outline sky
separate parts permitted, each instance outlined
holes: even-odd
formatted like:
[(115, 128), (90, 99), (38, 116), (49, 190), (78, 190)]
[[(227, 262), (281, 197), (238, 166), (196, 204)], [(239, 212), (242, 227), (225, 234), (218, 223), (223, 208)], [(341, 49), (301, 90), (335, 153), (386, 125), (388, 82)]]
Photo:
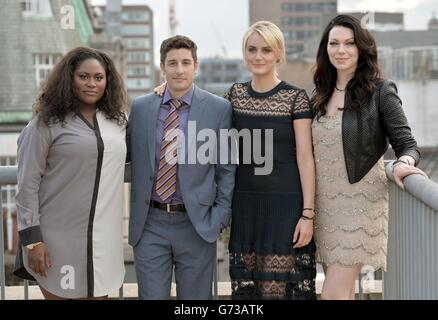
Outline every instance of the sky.
[[(176, 0), (176, 16), (179, 24), (176, 29), (176, 33), (186, 35), (195, 41), (198, 46), (198, 58), (219, 56), (232, 58), (241, 57), (241, 39), (249, 24), (249, 0)], [(405, 30), (412, 30), (427, 29), (427, 24), (434, 11), (438, 16), (438, 0), (338, 0), (338, 12), (357, 11), (373, 11), (404, 12)], [(123, 4), (146, 4), (154, 11), (154, 51), (155, 64), (159, 64), (159, 47), (162, 41), (170, 35), (168, 23), (168, 0), (123, 0)], [(105, 4), (107, 0), (90, 0), (94, 4)]]

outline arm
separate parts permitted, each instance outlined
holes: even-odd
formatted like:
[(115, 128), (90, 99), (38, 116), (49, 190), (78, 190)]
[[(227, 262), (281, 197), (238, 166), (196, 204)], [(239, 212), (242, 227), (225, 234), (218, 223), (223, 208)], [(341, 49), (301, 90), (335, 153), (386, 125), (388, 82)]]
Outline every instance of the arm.
[(313, 154), (313, 150), (311, 130), (311, 125), (313, 117), (313, 113), (311, 109), (309, 99), (305, 91), (301, 90), (297, 95), (292, 105), (292, 111), (293, 127), (295, 134), (297, 161), (303, 195), (303, 208), (309, 208), (312, 210), (303, 210), (302, 215), (297, 224), (293, 236), (294, 248), (299, 248), (305, 246), (311, 241), (313, 233), (314, 200), (315, 196), (315, 168)]
[(411, 174), (420, 174), (426, 176), (424, 172), (414, 166), (418, 164), (420, 158), (420, 154), (415, 140), (413, 137), (405, 115), (402, 106), (401, 100), (398, 95), (396, 85), (391, 81), (385, 81), (382, 85), (380, 92), (379, 110), (381, 115), (383, 124), (391, 145), (398, 159), (406, 163), (407, 164), (399, 163), (393, 168), (395, 181), (399, 187), (404, 188), (402, 180), (407, 176)]
[[(49, 129), (43, 124), (38, 125), (38, 120), (34, 118), (22, 132), (18, 139), (18, 150), (17, 154), (18, 162), (17, 178), (18, 186), (18, 191), (16, 198), (19, 234), (21, 245), (25, 246), (43, 241), (43, 236), (40, 229), (39, 194), (40, 183), (45, 171), (48, 153), (50, 148), (51, 140)], [(45, 245), (41, 244), (28, 251), (29, 261), (29, 266), (36, 272), (45, 276), (45, 268), (50, 266), (50, 260)]]
[(396, 85), (391, 81), (385, 81), (382, 85), (380, 92), (379, 110), (384, 128), (390, 143), (395, 152), (397, 158), (409, 159), (410, 164), (415, 165), (419, 163), (420, 155), (416, 142), (411, 133), (411, 130), (408, 124), (406, 117), (402, 108), (402, 103), (397, 93)]
[[(234, 188), (236, 165), (231, 163), (231, 144), (227, 145), (229, 157), (227, 163), (223, 164), (220, 163), (220, 132), (218, 132), (218, 162), (215, 169), (215, 176), (217, 187), (217, 192), (215, 202), (211, 212), (214, 214), (218, 214), (222, 215), (221, 222), (224, 227), (228, 226), (231, 215), (231, 206)], [(227, 107), (222, 115), (220, 122), (219, 129), (231, 129), (232, 121), (232, 109), (230, 104), (228, 103)]]
[[(300, 119), (293, 122), (296, 143), (297, 155), (297, 161), (300, 177), (303, 194), (303, 207), (314, 209), (315, 195), (315, 167), (312, 146), (311, 123), (311, 119)], [(299, 241), (294, 246), (294, 248), (298, 248), (307, 245), (311, 240), (313, 233), (313, 219), (315, 212), (308, 210), (303, 210), (302, 214), (311, 219), (300, 219), (298, 223), (294, 234), (293, 241), (296, 242), (299, 234)]]

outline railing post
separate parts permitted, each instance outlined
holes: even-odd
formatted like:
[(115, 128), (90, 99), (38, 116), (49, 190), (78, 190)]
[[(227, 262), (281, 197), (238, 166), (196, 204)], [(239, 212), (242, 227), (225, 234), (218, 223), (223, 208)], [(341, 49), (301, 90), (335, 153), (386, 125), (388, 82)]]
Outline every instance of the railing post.
[(0, 183), (0, 209), (1, 213), (0, 226), (0, 272), (1, 301), (5, 299), (5, 284), (6, 286), (5, 277), (5, 269), (4, 248), (4, 243), (3, 222), (3, 213), (2, 200), (1, 187), (2, 185)]
[(122, 300), (124, 299), (124, 298), (123, 283), (119, 290), (119, 298), (117, 299)]
[(216, 247), (215, 260), (213, 278), (214, 276), (213, 283), (214, 296), (213, 298), (214, 300), (218, 300), (218, 267), (217, 250), (217, 241), (216, 243)]
[(363, 274), (362, 276), (362, 271), (359, 272), (358, 281), (359, 296), (359, 300), (363, 300), (364, 298), (363, 293), (362, 282)]
[(29, 282), (28, 280), (24, 280), (24, 300), (29, 300)]

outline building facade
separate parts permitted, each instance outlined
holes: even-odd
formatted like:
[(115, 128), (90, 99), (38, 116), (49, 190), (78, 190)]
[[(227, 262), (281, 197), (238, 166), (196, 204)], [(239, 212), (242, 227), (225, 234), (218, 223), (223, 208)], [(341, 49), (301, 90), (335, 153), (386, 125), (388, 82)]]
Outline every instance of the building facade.
[(93, 7), (93, 15), (97, 25), (110, 37), (115, 41), (121, 40), (124, 48), (124, 64), (125, 82), (128, 92), (130, 99), (149, 92), (155, 87), (155, 76), (153, 60), (154, 45), (153, 44), (153, 13), (149, 6), (143, 5), (122, 5), (120, 0), (113, 1), (109, 0), (106, 6), (97, 6)]
[(210, 92), (221, 96), (230, 88), (233, 83), (240, 82), (247, 82), (251, 77), (250, 73), (245, 69), (244, 63), (241, 59), (213, 58), (204, 58), (199, 61), (200, 66), (199, 69), (199, 74), (196, 79), (196, 82), (198, 86)]
[(250, 24), (260, 20), (268, 20), (276, 24), (284, 33), (286, 45), (286, 52), (288, 56), (298, 54), (304, 50), (306, 42), (315, 37), (319, 37), (321, 28), (328, 17), (334, 17), (337, 12), (337, 0), (271, 0), (268, 5), (266, 0), (249, 0)]

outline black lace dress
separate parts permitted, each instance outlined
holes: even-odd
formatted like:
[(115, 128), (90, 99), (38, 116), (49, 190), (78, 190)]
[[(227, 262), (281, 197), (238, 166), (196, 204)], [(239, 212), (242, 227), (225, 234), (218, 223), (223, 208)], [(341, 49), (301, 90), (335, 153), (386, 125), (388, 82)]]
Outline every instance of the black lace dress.
[[(273, 151), (272, 171), (268, 174), (256, 175), (254, 169), (269, 168), (254, 156), (245, 159), (245, 147), (242, 138), (239, 142), (239, 164), (236, 174), (235, 190), (233, 200), (231, 230), (229, 246), (230, 260), (230, 272), (233, 299), (315, 299), (315, 278), (316, 274), (315, 257), (315, 245), (313, 240), (305, 247), (294, 249), (292, 239), (295, 227), (302, 213), (303, 198), (296, 156), (295, 137), (293, 127), (293, 121), (298, 119), (313, 118), (306, 92), (284, 82), (280, 83), (269, 92), (261, 93), (255, 92), (249, 83), (236, 83), (225, 95), (231, 101), (233, 108), (233, 127), (241, 132), (249, 130), (252, 138), (251, 145), (254, 146), (254, 140), (261, 138), (261, 156), (269, 155), (269, 146)], [(273, 139), (271, 139), (264, 129), (271, 129)], [(256, 148), (252, 155), (259, 153)]]

